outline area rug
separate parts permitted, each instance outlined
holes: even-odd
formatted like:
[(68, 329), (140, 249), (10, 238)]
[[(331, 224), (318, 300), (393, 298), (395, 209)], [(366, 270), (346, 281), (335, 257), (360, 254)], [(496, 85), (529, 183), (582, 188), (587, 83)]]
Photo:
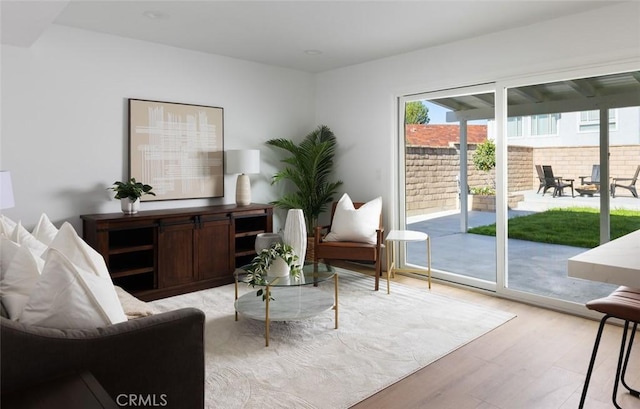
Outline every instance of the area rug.
[[(334, 330), (334, 312), (330, 310), (305, 321), (271, 323), (270, 347), (265, 347), (264, 322), (241, 317), (236, 323), (234, 316), (234, 285), (229, 285), (155, 301), (150, 304), (159, 312), (188, 306), (202, 309), (206, 315), (205, 342), (206, 408), (237, 408), (346, 408), (366, 398), (513, 318), (513, 314), (435, 294), (428, 290), (392, 283), (391, 294), (382, 291), (374, 292), (373, 277), (337, 268), (339, 275), (339, 328)], [(334, 291), (333, 282), (325, 282), (317, 288), (307, 287), (290, 291)], [(240, 294), (254, 290), (240, 283)]]

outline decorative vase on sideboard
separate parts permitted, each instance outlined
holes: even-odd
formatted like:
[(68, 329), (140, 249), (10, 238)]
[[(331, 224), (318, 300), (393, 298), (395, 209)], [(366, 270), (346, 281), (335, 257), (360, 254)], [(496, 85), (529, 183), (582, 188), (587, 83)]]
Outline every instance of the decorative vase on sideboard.
[(138, 197), (135, 201), (132, 200), (128, 197), (121, 199), (121, 209), (124, 214), (133, 214), (138, 213), (140, 205), (140, 201)]
[(283, 242), (291, 246), (298, 257), (298, 261), (297, 264), (304, 264), (305, 257), (307, 250), (307, 233), (303, 210), (301, 209), (290, 209), (287, 214), (283, 236)]

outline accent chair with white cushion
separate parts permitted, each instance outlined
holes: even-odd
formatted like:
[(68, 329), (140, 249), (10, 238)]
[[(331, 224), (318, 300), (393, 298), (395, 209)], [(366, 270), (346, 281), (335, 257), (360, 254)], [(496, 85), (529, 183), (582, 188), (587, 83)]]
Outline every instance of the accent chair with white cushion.
[[(379, 280), (382, 270), (383, 227), (381, 214), (382, 208), (381, 196), (368, 202), (353, 202), (346, 192), (340, 200), (332, 204), (331, 225), (316, 227), (314, 241), (314, 264), (318, 263), (321, 259), (330, 265), (332, 260), (362, 261), (374, 263), (375, 275), (375, 291), (379, 290)], [(323, 235), (323, 231), (328, 232)]]

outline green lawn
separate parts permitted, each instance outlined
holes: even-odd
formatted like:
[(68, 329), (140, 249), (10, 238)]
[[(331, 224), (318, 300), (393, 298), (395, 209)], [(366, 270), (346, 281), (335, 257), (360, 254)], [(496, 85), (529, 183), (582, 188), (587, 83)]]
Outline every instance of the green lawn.
[[(539, 242), (566, 245), (578, 247), (592, 248), (598, 246), (600, 233), (599, 209), (578, 207), (560, 209), (551, 209), (544, 212), (509, 219), (508, 228), (510, 238)], [(622, 210), (612, 210), (610, 220), (612, 240), (634, 231), (640, 229), (640, 211)], [(470, 233), (495, 236), (495, 224), (468, 229)]]

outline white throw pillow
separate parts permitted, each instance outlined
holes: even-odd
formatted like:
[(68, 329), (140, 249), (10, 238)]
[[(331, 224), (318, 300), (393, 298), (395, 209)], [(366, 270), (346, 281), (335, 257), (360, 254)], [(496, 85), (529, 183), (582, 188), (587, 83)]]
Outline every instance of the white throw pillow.
[(380, 218), (382, 207), (382, 198), (378, 197), (364, 204), (356, 210), (351, 199), (346, 192), (337, 203), (332, 222), (331, 230), (324, 239), (326, 241), (349, 241), (376, 244), (377, 240), (377, 235), (376, 231), (380, 226)]
[(0, 282), (0, 293), (2, 297), (2, 302), (9, 315), (10, 319), (15, 320), (19, 319), (26, 304), (37, 283), (44, 265), (44, 260), (40, 257), (33, 254), (27, 247), (21, 246), (17, 250)]
[(0, 215), (0, 235), (4, 235), (10, 238), (16, 225), (16, 222), (15, 222), (9, 218), (4, 215)]
[(4, 279), (4, 276), (12, 260), (20, 247), (20, 245), (14, 242), (5, 236), (0, 236), (0, 280)]
[(53, 241), (49, 244), (49, 248), (58, 250), (63, 254), (73, 263), (82, 269), (93, 273), (103, 278), (111, 280), (109, 272), (104, 259), (101, 254), (96, 251), (83, 240), (78, 235), (73, 227), (70, 223), (65, 222), (60, 228)]
[(37, 239), (28, 231), (22, 226), (21, 222), (18, 222), (12, 233), (11, 240), (21, 245), (29, 248), (32, 252), (38, 256), (42, 256), (47, 249), (47, 245), (41, 242)]
[(95, 328), (126, 321), (127, 320), (111, 280), (98, 276), (92, 272), (84, 270), (73, 263), (59, 251), (55, 249), (49, 249), (42, 273), (22, 313), (20, 320), (23, 324), (63, 329), (84, 329)]
[(50, 245), (50, 244), (58, 233), (58, 230), (45, 213), (42, 214), (37, 224), (32, 233), (35, 238), (46, 245)]

